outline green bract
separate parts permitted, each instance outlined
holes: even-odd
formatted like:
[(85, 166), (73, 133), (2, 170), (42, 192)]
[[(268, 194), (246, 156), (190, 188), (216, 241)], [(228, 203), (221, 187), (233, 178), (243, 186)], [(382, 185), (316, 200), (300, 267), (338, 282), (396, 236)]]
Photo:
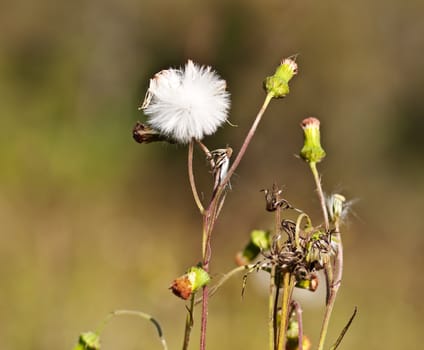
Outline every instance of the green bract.
[(293, 59), (289, 58), (283, 60), (281, 64), (277, 68), (274, 75), (267, 77), (264, 82), (264, 87), (268, 94), (270, 94), (274, 98), (281, 98), (285, 96), (289, 93), (289, 87), (288, 83), (297, 73), (297, 65)]

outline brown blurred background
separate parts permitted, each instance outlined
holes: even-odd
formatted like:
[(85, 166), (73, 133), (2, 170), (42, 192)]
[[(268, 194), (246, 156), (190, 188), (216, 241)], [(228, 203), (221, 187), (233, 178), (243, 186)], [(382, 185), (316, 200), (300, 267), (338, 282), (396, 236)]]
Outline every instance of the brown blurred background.
[[(326, 192), (341, 191), (346, 197), (358, 199), (345, 229), (345, 274), (328, 340), (334, 340), (356, 305), (360, 311), (343, 343), (341, 349), (418, 349), (424, 313), (422, 296), (424, 180), (424, 144), (423, 1), (398, 1), (224, 0), (212, 1), (97, 0), (68, 2), (15, 0), (0, 4), (0, 308), (0, 349), (5, 350), (71, 349), (81, 331), (94, 329), (109, 311), (121, 308), (136, 309), (151, 313), (161, 322), (171, 349), (181, 348), (185, 306), (167, 290), (171, 280), (200, 259), (200, 219), (190, 194), (186, 172), (186, 147), (161, 144), (139, 145), (132, 140), (131, 131), (136, 120), (146, 120), (138, 110), (151, 75), (164, 68), (183, 65), (188, 58), (214, 67), (227, 82), (232, 96), (231, 120), (238, 128), (227, 126), (205, 141), (211, 149), (229, 144), (237, 150), (265, 95), (261, 87), (263, 77), (272, 73), (281, 58), (298, 53), (299, 73), (286, 100), (273, 101), (235, 177), (214, 237), (212, 271), (215, 276), (232, 268), (234, 254), (244, 243), (251, 228), (272, 228), (273, 217), (265, 211), (261, 190), (276, 182), (285, 186), (287, 200), (310, 213), (317, 222), (320, 218), (313, 182), (306, 165), (294, 157), (302, 145), (301, 119), (311, 115), (321, 118), (323, 143), (328, 155), (320, 167)], [(241, 276), (228, 283), (210, 303), (209, 349), (264, 349), (267, 345), (267, 300), (255, 278), (250, 279), (244, 300), (240, 299)], [(152, 325), (146, 322), (124, 317), (109, 324), (103, 336), (103, 349), (161, 349)], [(306, 331), (316, 343), (323, 307), (322, 296), (315, 296), (316, 303), (305, 303), (304, 311)], [(196, 173), (206, 193), (210, 180), (205, 164), (198, 153)], [(198, 326), (194, 328), (192, 349), (198, 348)]]

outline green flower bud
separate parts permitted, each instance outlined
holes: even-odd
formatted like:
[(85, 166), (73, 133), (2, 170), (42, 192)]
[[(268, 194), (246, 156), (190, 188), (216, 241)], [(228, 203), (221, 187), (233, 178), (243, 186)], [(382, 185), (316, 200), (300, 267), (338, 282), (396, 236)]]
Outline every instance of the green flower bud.
[(316, 163), (321, 161), (326, 155), (326, 154), (320, 143), (320, 121), (316, 118), (310, 117), (302, 120), (301, 126), (304, 132), (304, 145), (300, 153), (300, 155), (306, 162), (311, 163)]
[(205, 270), (200, 267), (191, 267), (186, 274), (174, 280), (170, 288), (175, 295), (185, 300), (189, 299), (191, 295), (201, 288), (208, 284), (210, 280), (210, 276)]
[(317, 288), (319, 283), (318, 278), (316, 274), (311, 274), (309, 278), (300, 280), (298, 281), (297, 282), (295, 286), (298, 288), (304, 289), (308, 290), (312, 292), (316, 291)]
[(264, 87), (267, 93), (270, 94), (274, 98), (281, 98), (286, 96), (289, 92), (289, 82), (298, 71), (298, 67), (294, 59), (290, 58), (285, 58), (277, 68), (274, 75), (267, 77), (264, 82)]
[(261, 250), (265, 250), (269, 249), (270, 245), (270, 232), (262, 230), (253, 230), (251, 233), (251, 237), (248, 243), (245, 247), (243, 251), (237, 254), (236, 259), (236, 263), (240, 266), (246, 265), (254, 260), (259, 254)]
[(73, 349), (76, 350), (99, 350), (100, 348), (100, 339), (98, 334), (93, 332), (85, 332), (81, 334), (80, 335), (79, 340), (77, 346)]
[[(287, 330), (287, 337), (286, 350), (298, 350), (299, 348), (299, 324), (295, 317), (290, 317), (289, 322)], [(309, 350), (311, 347), (311, 342), (307, 336), (303, 334), (302, 339), (302, 348), (305, 350)]]

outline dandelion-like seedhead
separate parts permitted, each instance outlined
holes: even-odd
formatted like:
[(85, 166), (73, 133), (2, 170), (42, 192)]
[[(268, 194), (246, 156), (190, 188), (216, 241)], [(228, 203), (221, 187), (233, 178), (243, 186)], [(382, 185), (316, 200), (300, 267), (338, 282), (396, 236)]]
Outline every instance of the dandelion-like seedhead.
[(148, 117), (148, 124), (159, 132), (176, 141), (184, 144), (189, 142), (192, 138), (199, 140), (205, 136), (213, 134), (226, 120), (230, 105), (230, 96), (226, 88), (226, 83), (210, 66), (200, 66), (189, 60), (184, 68), (163, 70), (155, 75), (151, 80), (145, 99), (141, 108)]

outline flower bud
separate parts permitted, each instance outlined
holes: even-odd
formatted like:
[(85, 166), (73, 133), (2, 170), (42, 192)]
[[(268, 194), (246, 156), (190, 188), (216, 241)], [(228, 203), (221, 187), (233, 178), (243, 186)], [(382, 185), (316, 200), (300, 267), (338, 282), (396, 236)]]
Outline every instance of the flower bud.
[(242, 252), (239, 252), (236, 257), (236, 263), (240, 266), (246, 265), (254, 260), (259, 254), (261, 250), (265, 250), (269, 249), (270, 245), (270, 232), (262, 230), (253, 230), (249, 241)]
[(308, 163), (316, 163), (321, 161), (326, 155), (326, 154), (320, 143), (320, 121), (316, 118), (310, 117), (302, 120), (301, 126), (304, 132), (304, 146), (300, 152), (300, 156)]
[(309, 290), (309, 291), (314, 292), (318, 287), (319, 282), (318, 278), (316, 274), (311, 274), (308, 279), (304, 279), (297, 281), (296, 285), (295, 285), (297, 288)]
[(100, 348), (100, 339), (98, 334), (93, 332), (85, 332), (81, 334), (80, 335), (77, 346), (73, 349), (76, 350), (99, 350)]
[(267, 77), (264, 82), (264, 87), (267, 93), (272, 95), (272, 97), (277, 98), (281, 98), (285, 96), (289, 93), (289, 87), (288, 83), (297, 73), (298, 67), (294, 59), (290, 58), (285, 58), (277, 68), (274, 75)]
[[(289, 320), (287, 331), (287, 337), (286, 350), (298, 350), (299, 348), (299, 324), (297, 319), (292, 315)], [(309, 350), (311, 347), (311, 342), (307, 336), (306, 335), (302, 335), (302, 348), (305, 350)]]
[(204, 286), (209, 283), (210, 277), (208, 273), (203, 269), (199, 267), (191, 267), (186, 274), (174, 280), (170, 288), (175, 295), (185, 300), (189, 299), (191, 295)]

